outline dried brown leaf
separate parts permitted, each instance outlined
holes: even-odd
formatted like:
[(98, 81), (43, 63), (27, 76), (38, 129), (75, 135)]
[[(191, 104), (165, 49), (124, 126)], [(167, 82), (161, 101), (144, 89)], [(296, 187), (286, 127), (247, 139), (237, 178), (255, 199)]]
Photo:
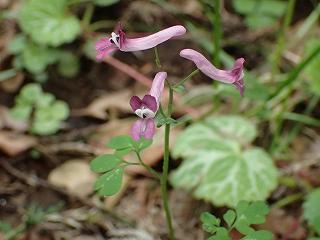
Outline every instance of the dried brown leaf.
[(31, 136), (24, 135), (13, 132), (6, 131), (2, 130), (1, 132), (0, 130), (0, 150), (10, 156), (15, 156), (24, 151), (36, 145), (37, 142), (35, 138)]

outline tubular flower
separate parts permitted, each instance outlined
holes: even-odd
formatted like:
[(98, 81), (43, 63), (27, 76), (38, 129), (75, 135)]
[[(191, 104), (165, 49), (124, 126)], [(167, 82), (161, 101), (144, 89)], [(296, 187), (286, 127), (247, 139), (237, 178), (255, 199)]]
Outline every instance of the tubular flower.
[(128, 52), (144, 50), (152, 48), (168, 40), (173, 37), (179, 36), (185, 34), (186, 30), (182, 25), (176, 25), (178, 26), (173, 26), (160, 31), (145, 37), (137, 38), (126, 38), (125, 34), (120, 25), (116, 31), (116, 33), (112, 32), (110, 38), (103, 38), (96, 42), (95, 48), (97, 52), (96, 59), (100, 60), (109, 54), (119, 49), (121, 51)]
[(130, 102), (132, 109), (135, 113), (140, 119), (136, 121), (133, 125), (131, 130), (131, 134), (134, 140), (138, 141), (142, 137), (148, 139), (152, 139), (155, 133), (155, 123), (154, 119), (157, 111), (158, 111), (161, 99), (161, 97), (164, 87), (164, 82), (167, 76), (167, 72), (160, 72), (156, 74), (156, 75), (153, 81), (149, 94), (147, 94), (141, 99), (137, 96), (131, 97)]
[(206, 75), (211, 78), (218, 81), (229, 84), (233, 84), (237, 89), (243, 97), (244, 87), (244, 83), (243, 79), (244, 75), (243, 70), (243, 65), (245, 61), (244, 58), (237, 59), (235, 63), (231, 69), (227, 70), (222, 70), (218, 69), (200, 53), (194, 50), (190, 49), (185, 49), (180, 52), (180, 56), (184, 58), (188, 59), (194, 62), (198, 69)]

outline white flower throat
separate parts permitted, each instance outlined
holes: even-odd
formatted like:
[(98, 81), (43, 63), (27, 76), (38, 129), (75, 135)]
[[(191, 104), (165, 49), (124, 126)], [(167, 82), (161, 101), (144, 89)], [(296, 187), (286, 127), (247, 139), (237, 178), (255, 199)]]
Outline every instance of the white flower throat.
[(109, 38), (109, 40), (110, 42), (115, 44), (119, 49), (120, 47), (120, 42), (119, 44), (120, 38), (120, 36), (114, 32), (111, 33), (111, 38)]
[(145, 118), (154, 118), (155, 116), (155, 112), (154, 112), (151, 110), (147, 108), (143, 107), (141, 109), (137, 109), (135, 112), (135, 114), (139, 116), (139, 117), (144, 119)]

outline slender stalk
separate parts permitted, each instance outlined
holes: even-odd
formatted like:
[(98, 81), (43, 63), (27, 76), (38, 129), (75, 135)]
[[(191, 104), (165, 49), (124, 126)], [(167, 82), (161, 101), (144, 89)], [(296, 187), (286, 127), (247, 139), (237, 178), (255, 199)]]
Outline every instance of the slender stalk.
[(218, 67), (220, 66), (220, 58), (221, 40), (222, 36), (221, 25), (221, 0), (214, 0), (214, 17), (213, 21), (214, 31), (214, 50), (215, 48), (213, 59), (214, 64)]
[[(169, 160), (169, 146), (170, 128), (170, 124), (166, 124), (165, 127), (165, 135), (164, 150), (163, 167), (163, 171), (161, 179), (161, 189), (163, 204), (164, 209), (169, 233), (169, 239), (171, 240), (175, 240), (174, 230), (173, 227), (171, 214), (168, 201), (168, 197), (167, 184), (168, 180)], [(170, 118), (171, 116), (173, 105), (173, 91), (171, 86), (169, 86), (169, 97), (168, 110), (167, 117)]]
[(284, 47), (285, 39), (285, 35), (286, 31), (289, 26), (291, 22), (295, 5), (296, 1), (297, 0), (289, 0), (289, 1), (285, 17), (283, 25), (278, 37), (276, 46), (274, 54), (272, 58), (272, 76), (274, 76), (279, 70), (279, 66), (280, 60)]
[(155, 57), (155, 62), (158, 68), (161, 69), (162, 67), (161, 62), (159, 56), (158, 50), (157, 47), (154, 47)]
[(161, 179), (160, 175), (152, 168), (143, 162), (139, 153), (137, 152), (136, 151), (136, 155), (141, 165), (156, 178), (159, 179)]
[(95, 6), (91, 3), (87, 3), (84, 14), (82, 20), (82, 24), (84, 28), (88, 28), (90, 24), (93, 14)]
[(91, 24), (90, 26), (90, 30), (93, 32), (94, 32), (100, 29), (105, 28), (110, 28), (114, 26), (116, 22), (112, 20), (100, 20), (102, 21), (97, 21)]
[(199, 73), (200, 70), (198, 69), (196, 69), (193, 71), (187, 76), (183, 79), (173, 86), (174, 89), (176, 87), (182, 85), (188, 80), (198, 73)]
[(293, 203), (302, 199), (303, 199), (304, 196), (303, 193), (295, 193), (297, 194), (292, 194), (285, 197), (276, 202), (272, 205), (272, 208), (282, 208)]

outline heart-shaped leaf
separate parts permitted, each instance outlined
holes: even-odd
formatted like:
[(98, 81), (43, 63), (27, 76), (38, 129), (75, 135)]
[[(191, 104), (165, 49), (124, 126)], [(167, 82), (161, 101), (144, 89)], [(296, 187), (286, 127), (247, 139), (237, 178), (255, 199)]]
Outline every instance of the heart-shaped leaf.
[(186, 158), (178, 169), (172, 174), (171, 179), (173, 186), (192, 191), (195, 197), (210, 201), (218, 206), (225, 205), (234, 206), (241, 200), (253, 201), (260, 200), (264, 200), (277, 185), (277, 170), (268, 154), (262, 149), (253, 147), (242, 150), (243, 147), (248, 145), (253, 140), (256, 135), (256, 130), (254, 125), (245, 119), (233, 116), (230, 117), (224, 116), (223, 117), (211, 118), (206, 119), (203, 123), (198, 123), (190, 126), (179, 136), (173, 150), (174, 157), (182, 157)]

